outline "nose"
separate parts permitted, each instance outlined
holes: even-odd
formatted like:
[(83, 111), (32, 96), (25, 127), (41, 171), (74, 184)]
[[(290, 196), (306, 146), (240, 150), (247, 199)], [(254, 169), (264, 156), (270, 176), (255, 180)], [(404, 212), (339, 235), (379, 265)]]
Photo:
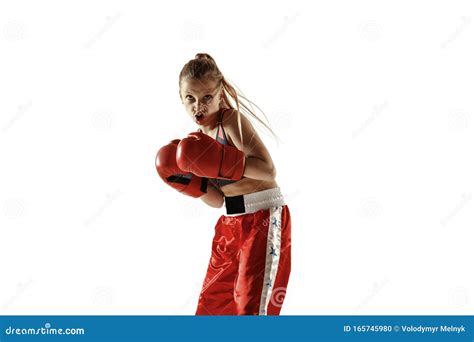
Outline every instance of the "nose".
[(198, 112), (205, 109), (205, 104), (201, 102), (196, 102), (195, 104), (194, 111), (197, 112)]

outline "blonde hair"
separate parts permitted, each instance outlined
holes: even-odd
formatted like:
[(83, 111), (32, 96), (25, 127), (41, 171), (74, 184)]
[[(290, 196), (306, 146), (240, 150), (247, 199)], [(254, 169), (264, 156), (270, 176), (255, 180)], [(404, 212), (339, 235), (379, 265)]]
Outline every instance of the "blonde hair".
[(203, 53), (198, 53), (195, 57), (183, 66), (179, 76), (179, 86), (181, 91), (181, 82), (188, 79), (200, 80), (211, 79), (218, 82), (218, 86), (222, 85), (223, 90), (222, 101), (230, 108), (236, 109), (240, 136), (241, 141), (243, 142), (240, 115), (242, 109), (242, 115), (244, 115), (248, 118), (252, 118), (256, 120), (261, 124), (278, 140), (280, 140), (270, 127), (255, 114), (252, 105), (255, 105), (264, 116), (267, 122), (269, 122), (264, 112), (254, 103), (245, 97), (239, 89), (231, 84), (222, 74), (213, 58), (209, 54)]

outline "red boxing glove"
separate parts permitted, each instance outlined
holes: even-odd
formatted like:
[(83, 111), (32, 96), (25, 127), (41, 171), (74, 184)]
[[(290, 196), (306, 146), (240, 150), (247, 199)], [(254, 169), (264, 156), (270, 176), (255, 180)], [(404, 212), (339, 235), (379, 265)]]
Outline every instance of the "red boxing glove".
[(202, 177), (215, 178), (233, 180), (240, 180), (243, 176), (245, 165), (245, 156), (243, 152), (232, 146), (221, 144), (212, 138), (205, 134), (200, 132), (193, 132), (186, 138), (181, 141), (178, 145), (176, 158), (177, 164), (181, 169)]
[(176, 162), (176, 152), (178, 144), (181, 140), (175, 139), (168, 144), (162, 147), (158, 152), (156, 156), (155, 163), (157, 172), (164, 182), (180, 192), (192, 197), (197, 198), (207, 192), (207, 187), (208, 179), (197, 176), (182, 170), (178, 166)]

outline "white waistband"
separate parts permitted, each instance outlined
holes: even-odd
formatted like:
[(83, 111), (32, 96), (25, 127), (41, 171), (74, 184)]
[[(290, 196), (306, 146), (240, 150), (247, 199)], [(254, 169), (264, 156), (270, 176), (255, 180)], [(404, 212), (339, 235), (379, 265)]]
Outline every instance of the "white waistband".
[(243, 199), (245, 211), (244, 213), (230, 214), (226, 214), (226, 216), (235, 216), (252, 213), (256, 212), (262, 209), (267, 209), (273, 207), (284, 206), (285, 202), (283, 196), (279, 187), (274, 188), (252, 193), (243, 195)]

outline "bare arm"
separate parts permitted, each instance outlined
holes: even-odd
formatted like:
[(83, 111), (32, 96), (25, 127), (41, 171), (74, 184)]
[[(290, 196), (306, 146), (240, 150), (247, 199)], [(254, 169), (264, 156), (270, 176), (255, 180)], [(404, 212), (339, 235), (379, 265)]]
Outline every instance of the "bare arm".
[(276, 174), (276, 170), (274, 167), (273, 163), (260, 159), (260, 158), (248, 156), (246, 159), (246, 163), (244, 173), (244, 177), (251, 178), (259, 180), (271, 181), (275, 180)]
[(235, 147), (244, 152), (246, 157), (244, 175), (245, 177), (260, 180), (271, 181), (275, 180), (276, 174), (276, 170), (270, 155), (264, 144), (249, 121), (245, 116), (241, 115), (243, 143), (240, 139), (240, 134), (237, 123), (237, 111), (232, 112), (228, 112), (227, 120), (225, 122), (226, 131), (230, 139)]
[(207, 193), (206, 193), (200, 197), (201, 200), (210, 206), (216, 208), (220, 208), (223, 206), (224, 200), (224, 196), (222, 192), (209, 183), (208, 184), (207, 189)]

